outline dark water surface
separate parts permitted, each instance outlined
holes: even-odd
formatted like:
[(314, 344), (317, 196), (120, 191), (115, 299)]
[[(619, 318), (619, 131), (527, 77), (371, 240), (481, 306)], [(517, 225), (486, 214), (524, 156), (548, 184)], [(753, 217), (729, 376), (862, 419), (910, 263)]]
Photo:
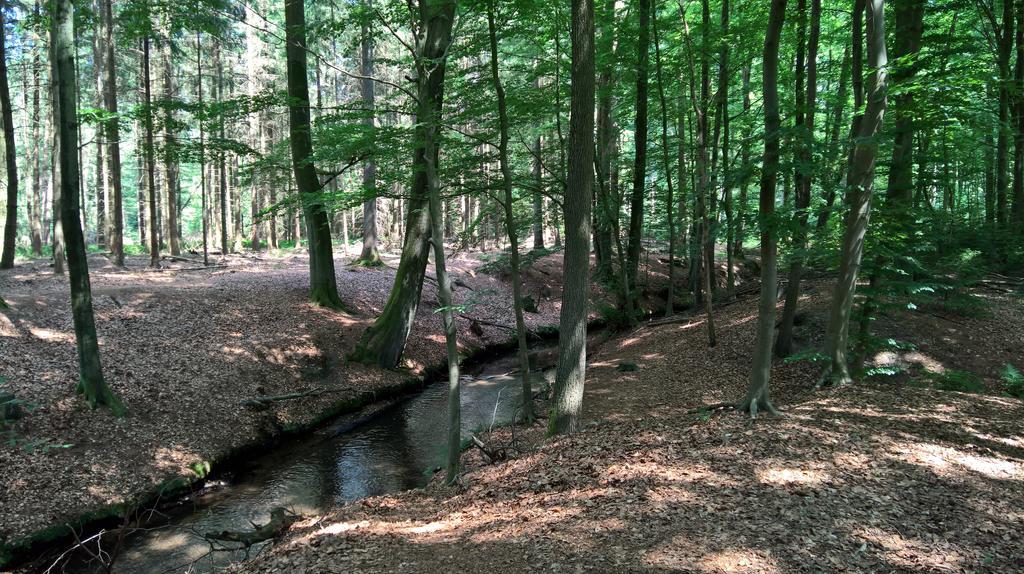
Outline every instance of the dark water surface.
[[(247, 530), (268, 520), (271, 509), (282, 506), (303, 515), (319, 514), (343, 503), (369, 496), (425, 486), (435, 470), (444, 464), (447, 426), (447, 383), (439, 382), (352, 428), (351, 421), (320, 430), (300, 442), (287, 443), (272, 452), (246, 462), (228, 484), (194, 500), (194, 509), (129, 539), (116, 564), (116, 573), (212, 572), (244, 557), (244, 552), (213, 551), (200, 534), (225, 530)], [(462, 379), (462, 432), (464, 439), (475, 430), (512, 421), (522, 392), (513, 357), (494, 361)], [(536, 373), (534, 388), (544, 379), (544, 373)], [(77, 570), (84, 572), (92, 571), (87, 565)]]

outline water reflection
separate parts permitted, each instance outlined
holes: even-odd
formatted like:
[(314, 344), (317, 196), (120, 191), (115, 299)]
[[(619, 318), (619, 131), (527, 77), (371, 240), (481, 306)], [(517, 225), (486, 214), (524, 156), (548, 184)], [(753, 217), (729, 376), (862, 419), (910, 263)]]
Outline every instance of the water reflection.
[[(398, 403), (368, 422), (350, 430), (327, 428), (304, 442), (293, 444), (250, 462), (235, 483), (208, 496), (198, 498), (195, 511), (169, 524), (133, 538), (116, 562), (116, 573), (211, 572), (246, 557), (243, 551), (214, 551), (201, 534), (226, 530), (247, 530), (268, 520), (271, 509), (280, 505), (300, 514), (318, 514), (346, 501), (423, 486), (446, 459), (447, 405), (447, 384), (434, 384), (411, 399)], [(511, 364), (504, 360), (462, 380), (462, 434), (465, 439), (472, 431), (509, 421), (516, 415), (521, 393), (519, 377), (508, 373)]]

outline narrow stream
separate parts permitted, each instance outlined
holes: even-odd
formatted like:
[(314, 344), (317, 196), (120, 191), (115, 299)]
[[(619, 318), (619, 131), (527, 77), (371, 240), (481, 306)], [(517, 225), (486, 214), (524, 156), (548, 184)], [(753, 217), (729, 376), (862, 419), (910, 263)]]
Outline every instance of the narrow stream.
[[(246, 530), (268, 521), (271, 509), (283, 506), (298, 514), (309, 515), (325, 512), (341, 504), (369, 496), (425, 486), (444, 461), (447, 412), (447, 384), (437, 382), (353, 428), (350, 421), (323, 428), (300, 442), (293, 442), (244, 464), (227, 484), (189, 502), (189, 508), (166, 523), (130, 537), (115, 563), (115, 572), (132, 573), (213, 572), (245, 557), (245, 552), (211, 551), (209, 543), (198, 534), (228, 530)], [(472, 431), (512, 421), (522, 392), (513, 356), (493, 361), (462, 378), (462, 435), (466, 439)], [(543, 381), (546, 373), (535, 373), (535, 387)], [(85, 572), (97, 571), (86, 564), (74, 570)], [(250, 556), (261, 549), (253, 546)]]

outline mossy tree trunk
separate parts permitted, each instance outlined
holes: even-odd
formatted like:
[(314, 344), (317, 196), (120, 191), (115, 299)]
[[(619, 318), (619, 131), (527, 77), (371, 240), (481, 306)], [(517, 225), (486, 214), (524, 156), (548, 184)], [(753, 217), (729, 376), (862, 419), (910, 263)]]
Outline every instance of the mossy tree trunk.
[[(362, 243), (362, 251), (356, 262), (368, 266), (378, 266), (382, 264), (378, 250), (376, 177), (376, 160), (371, 157), (363, 164), (363, 192), (365, 196), (363, 204)], [(364, 121), (368, 129), (373, 130), (375, 123), (375, 83), (372, 77), (374, 73), (374, 40), (368, 23), (363, 22), (361, 33), (361, 73), (363, 77), (360, 82), (362, 100), (367, 116)]]
[(74, 59), (73, 8), (71, 0), (57, 0), (51, 29), (52, 70), (57, 90), (55, 97), (59, 105), (57, 128), (60, 145), (59, 161), (61, 173), (62, 198), (60, 205), (62, 212), (61, 222), (66, 243), (73, 319), (79, 363), (80, 380), (77, 389), (86, 399), (91, 406), (105, 406), (118, 416), (125, 414), (125, 408), (103, 379), (93, 309), (86, 249), (79, 212), (79, 193), (78, 126)]
[(385, 368), (393, 368), (398, 365), (417, 312), (428, 257), (431, 232), (428, 200), (427, 161), (437, 164), (437, 146), (430, 146), (434, 156), (428, 155), (427, 142), (428, 133), (423, 118), (435, 118), (440, 121), (442, 110), (446, 52), (451, 40), (455, 3), (450, 0), (422, 0), (419, 5), (420, 21), (414, 56), (417, 63), (417, 117), (414, 130), (413, 178), (406, 213), (406, 228), (402, 254), (391, 291), (382, 313), (364, 334), (352, 358), (364, 362), (377, 364)]

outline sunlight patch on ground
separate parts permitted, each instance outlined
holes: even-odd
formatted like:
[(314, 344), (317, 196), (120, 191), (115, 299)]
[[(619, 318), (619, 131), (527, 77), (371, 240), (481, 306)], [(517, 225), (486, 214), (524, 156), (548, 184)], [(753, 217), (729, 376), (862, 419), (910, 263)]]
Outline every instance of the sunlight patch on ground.
[(756, 471), (759, 481), (763, 483), (779, 486), (794, 485), (819, 485), (829, 480), (829, 475), (823, 472), (814, 470), (807, 470), (792, 468), (773, 468)]
[(14, 324), (6, 315), (0, 314), (0, 337), (21, 337)]
[(963, 452), (950, 448), (928, 443), (904, 443), (897, 446), (897, 452), (904, 453), (900, 458), (910, 462), (927, 466), (939, 475), (945, 475), (954, 470), (964, 469), (994, 479), (1018, 479), (1024, 477), (1024, 471), (1019, 463), (992, 457), (980, 456)]
[(968, 570), (963, 563), (966, 557), (954, 550), (949, 542), (938, 539), (930, 543), (920, 540), (906, 538), (900, 534), (892, 534), (876, 528), (860, 527), (853, 530), (852, 537), (866, 541), (857, 551), (874, 553), (880, 550), (886, 562), (896, 567), (916, 572), (934, 571), (939, 572), (960, 572)]
[(74, 343), (74, 339), (73, 335), (69, 333), (38, 327), (29, 326), (29, 331), (33, 336), (43, 341), (50, 342)]
[(774, 560), (753, 550), (743, 549), (730, 549), (706, 555), (701, 561), (706, 571), (713, 572), (738, 573), (749, 572), (754, 569), (760, 572), (780, 572)]
[(198, 456), (193, 452), (185, 450), (179, 447), (162, 447), (157, 449), (154, 454), (155, 466), (160, 469), (169, 471), (178, 472), (188, 467), (188, 465), (193, 463), (198, 462)]

